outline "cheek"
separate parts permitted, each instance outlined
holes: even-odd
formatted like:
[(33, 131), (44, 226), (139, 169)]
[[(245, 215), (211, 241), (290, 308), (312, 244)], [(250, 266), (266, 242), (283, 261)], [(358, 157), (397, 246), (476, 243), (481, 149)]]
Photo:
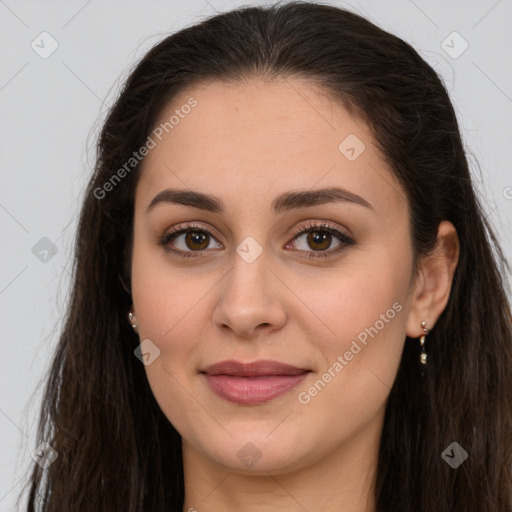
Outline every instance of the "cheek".
[[(405, 264), (402, 273), (397, 265), (386, 265), (385, 260), (381, 260), (378, 272), (375, 267), (354, 269), (345, 277), (338, 279), (336, 288), (322, 303), (321, 313), (334, 333), (316, 340), (317, 347), (322, 353), (322, 362), (315, 380), (297, 390), (297, 399), (301, 411), (309, 417), (323, 418), (327, 409), (332, 421), (336, 422), (347, 436), (372, 420), (385, 404), (397, 372), (405, 337), (407, 286), (409, 278)], [(323, 425), (312, 424), (310, 434), (321, 437)]]
[(200, 280), (195, 279), (191, 276), (192, 272), (184, 267), (173, 265), (171, 258), (162, 248), (154, 246), (140, 235), (141, 242), (137, 242), (137, 234), (135, 240), (132, 264), (132, 290), (134, 307), (140, 327), (139, 332), (141, 337), (163, 340), (165, 338), (172, 337), (182, 318), (186, 323), (188, 313), (193, 309), (198, 300), (198, 295), (204, 294), (208, 290), (210, 279), (207, 273), (203, 273)]
[[(344, 339), (356, 337), (360, 332), (373, 325), (384, 315), (385, 325), (390, 325), (385, 320), (389, 319), (393, 320), (403, 316), (398, 314), (396, 310), (405, 310), (405, 303), (408, 293), (409, 271), (407, 264), (399, 265), (391, 258), (386, 258), (383, 253), (379, 259), (379, 265), (372, 264), (366, 265), (360, 260), (357, 264), (341, 271), (337, 277), (333, 276), (329, 283), (329, 293), (317, 294), (316, 301), (321, 305), (319, 309), (322, 315), (329, 319), (328, 323), (336, 333)], [(400, 304), (393, 307), (396, 302)], [(377, 325), (382, 327), (381, 322)]]
[(204, 324), (210, 316), (205, 310), (206, 301), (201, 299), (216, 282), (206, 276), (200, 280), (177, 278), (171, 281), (162, 278), (158, 279), (156, 274), (151, 275), (149, 271), (147, 279), (141, 280), (133, 289), (134, 304), (136, 308), (140, 340), (149, 339), (160, 349), (160, 355), (153, 364), (146, 366), (147, 375), (150, 380), (164, 371), (178, 378), (182, 374), (195, 372), (198, 348), (204, 338)]
[[(397, 264), (396, 255), (382, 251), (379, 257), (365, 264), (363, 256), (358, 260), (358, 264), (346, 269), (330, 281), (330, 292), (322, 298), (320, 293), (316, 298), (320, 314), (329, 328), (329, 335), (319, 339), (317, 343), (323, 354), (326, 368), (331, 368), (341, 355), (343, 370), (337, 374), (343, 373), (347, 379), (344, 385), (363, 388), (362, 375), (372, 372), (385, 383), (391, 385), (397, 371), (405, 338), (407, 316), (410, 273), (411, 269), (406, 261)], [(373, 261), (380, 261), (377, 266)]]
[(193, 400), (187, 390), (188, 386), (186, 375), (196, 371), (194, 364), (198, 341), (203, 338), (200, 331), (201, 323), (205, 318), (204, 303), (199, 300), (214, 284), (214, 278), (205, 274), (202, 278), (189, 279), (184, 273), (174, 267), (154, 249), (139, 247), (134, 250), (132, 269), (132, 285), (133, 301), (139, 326), (139, 335), (141, 342), (147, 338), (158, 347), (159, 355), (153, 362), (145, 367), (147, 378), (154, 396), (161, 409), (170, 421), (178, 430), (188, 423), (190, 415), (200, 416), (202, 412), (198, 400)]

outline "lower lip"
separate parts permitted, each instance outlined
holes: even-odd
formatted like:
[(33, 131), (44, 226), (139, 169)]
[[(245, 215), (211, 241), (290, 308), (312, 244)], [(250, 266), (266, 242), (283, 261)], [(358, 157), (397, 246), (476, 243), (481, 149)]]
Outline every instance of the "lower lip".
[(308, 376), (310, 372), (306, 372), (296, 375), (282, 375), (251, 377), (244, 377), (224, 375), (213, 375), (203, 374), (213, 392), (222, 398), (234, 403), (248, 405), (252, 405), (266, 402), (284, 394), (294, 388), (299, 384)]

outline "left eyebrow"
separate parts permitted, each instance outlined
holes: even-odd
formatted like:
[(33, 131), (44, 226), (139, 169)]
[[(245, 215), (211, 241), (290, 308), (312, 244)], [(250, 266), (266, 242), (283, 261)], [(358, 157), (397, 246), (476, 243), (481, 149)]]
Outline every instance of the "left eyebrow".
[[(333, 187), (316, 190), (290, 191), (282, 194), (275, 198), (271, 204), (271, 208), (276, 214), (281, 212), (318, 205), (337, 202), (353, 203), (374, 210), (373, 206), (366, 200), (360, 196), (341, 187)], [(225, 204), (220, 198), (212, 195), (190, 190), (166, 189), (155, 196), (147, 208), (146, 213), (153, 209), (157, 204), (179, 204), (193, 207), (215, 213), (224, 213), (226, 209)]]
[(293, 209), (337, 202), (353, 203), (373, 210), (372, 205), (366, 200), (360, 196), (341, 187), (332, 187), (316, 190), (309, 190), (294, 192), (287, 192), (277, 197), (272, 203), (272, 208), (275, 213), (292, 210)]

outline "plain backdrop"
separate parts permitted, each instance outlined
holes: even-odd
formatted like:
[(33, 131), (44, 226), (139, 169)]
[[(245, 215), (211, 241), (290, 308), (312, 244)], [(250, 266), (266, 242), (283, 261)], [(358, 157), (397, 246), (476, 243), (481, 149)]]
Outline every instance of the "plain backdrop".
[[(270, 1), (240, 2), (234, 0), (122, 1), (89, 0), (53, 2), (0, 0), (0, 225), (1, 231), (0, 300), (2, 347), (0, 362), (0, 512), (15, 511), (15, 500), (28, 471), (35, 444), (35, 419), (39, 409), (41, 384), (57, 340), (68, 293), (71, 247), (82, 193), (93, 164), (93, 144), (102, 120), (118, 91), (119, 84), (140, 57), (164, 36), (216, 13), (245, 5), (266, 5)], [(409, 42), (442, 76), (454, 104), (476, 184), (508, 258), (512, 253), (512, 158), (511, 154), (512, 68), (510, 59), (512, 0), (408, 0), (354, 1), (349, 4), (341, 1), (328, 3), (349, 8)]]

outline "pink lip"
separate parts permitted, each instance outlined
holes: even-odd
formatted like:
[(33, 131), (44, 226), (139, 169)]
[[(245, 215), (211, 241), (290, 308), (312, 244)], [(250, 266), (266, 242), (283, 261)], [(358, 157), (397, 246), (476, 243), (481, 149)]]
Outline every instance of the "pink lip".
[(306, 378), (310, 371), (275, 361), (261, 360), (246, 364), (230, 360), (214, 364), (202, 371), (208, 384), (214, 393), (227, 400), (234, 403), (249, 405), (264, 403), (281, 395), (295, 387)]

